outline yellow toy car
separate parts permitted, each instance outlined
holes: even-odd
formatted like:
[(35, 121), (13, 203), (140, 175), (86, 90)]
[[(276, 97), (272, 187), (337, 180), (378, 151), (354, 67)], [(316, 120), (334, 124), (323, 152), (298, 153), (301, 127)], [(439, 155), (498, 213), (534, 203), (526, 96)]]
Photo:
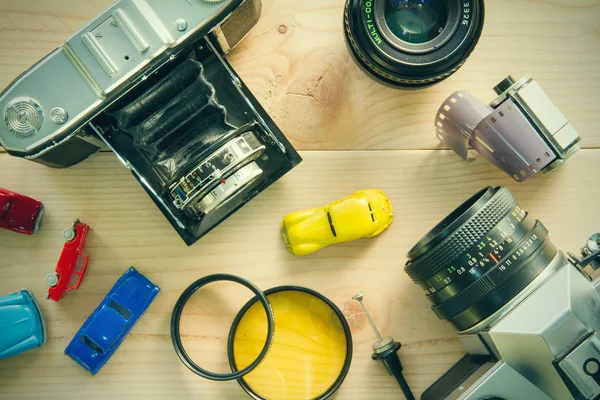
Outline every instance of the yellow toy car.
[(297, 212), (287, 215), (282, 221), (282, 234), (289, 250), (293, 255), (302, 256), (315, 252), (327, 246), (338, 243), (351, 241), (366, 237), (373, 237), (385, 231), (393, 222), (393, 209), (387, 196), (382, 190), (364, 190), (355, 193), (351, 196), (322, 207)]

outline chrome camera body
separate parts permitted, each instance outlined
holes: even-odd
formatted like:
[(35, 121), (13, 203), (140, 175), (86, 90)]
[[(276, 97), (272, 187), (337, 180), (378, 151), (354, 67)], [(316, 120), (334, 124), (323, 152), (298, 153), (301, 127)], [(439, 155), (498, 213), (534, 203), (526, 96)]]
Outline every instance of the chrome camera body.
[(571, 254), (567, 255), (559, 251), (541, 274), (508, 303), (495, 313), (478, 324), (459, 333), (459, 338), (469, 353), (423, 394), (422, 399), (427, 400), (452, 399), (469, 400), (492, 399), (562, 400), (583, 399), (590, 400), (600, 398), (600, 282), (600, 249), (598, 245), (600, 236), (596, 234), (590, 238), (580, 257)]
[(0, 125), (0, 143), (11, 155), (25, 158), (51, 167), (64, 168), (77, 164), (107, 146), (134, 175), (188, 245), (193, 243), (299, 163), (301, 158), (222, 55), (236, 46), (258, 21), (261, 11), (261, 0), (232, 0), (218, 1), (192, 0), (120, 0), (101, 13), (67, 40), (64, 44), (21, 75), (0, 94), (0, 112), (4, 120)]
[(544, 224), (524, 209), (506, 187), (488, 187), (476, 193), (429, 231), (409, 252), (405, 271), (423, 290), (437, 316), (449, 322), (457, 329), (459, 338), (469, 353), (423, 394), (422, 400), (458, 399), (465, 400), (499, 399), (558, 400), (600, 399), (600, 238), (600, 234), (591, 235), (580, 255), (565, 254), (554, 245)]

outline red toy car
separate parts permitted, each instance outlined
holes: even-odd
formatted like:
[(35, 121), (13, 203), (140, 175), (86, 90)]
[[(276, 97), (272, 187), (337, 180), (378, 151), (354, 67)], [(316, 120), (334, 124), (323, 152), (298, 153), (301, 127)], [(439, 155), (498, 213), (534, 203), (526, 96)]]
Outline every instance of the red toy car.
[(63, 237), (66, 242), (63, 249), (54, 273), (51, 273), (46, 276), (46, 283), (50, 288), (47, 294), (47, 298), (58, 302), (64, 296), (67, 291), (78, 289), (80, 285), (86, 270), (88, 262), (88, 258), (83, 252), (87, 235), (89, 231), (89, 226), (81, 223), (77, 220), (72, 227), (63, 231)]
[(44, 213), (44, 207), (42, 203), (33, 199), (5, 189), (0, 188), (0, 228), (8, 229), (12, 231), (29, 235), (35, 233), (38, 229), (39, 224)]

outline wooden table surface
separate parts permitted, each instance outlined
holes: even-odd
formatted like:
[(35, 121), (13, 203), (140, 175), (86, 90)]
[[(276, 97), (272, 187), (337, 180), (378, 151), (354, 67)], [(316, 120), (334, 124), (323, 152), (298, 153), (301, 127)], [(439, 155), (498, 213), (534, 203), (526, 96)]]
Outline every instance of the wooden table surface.
[[(327, 295), (342, 309), (353, 331), (354, 357), (348, 377), (335, 398), (342, 399), (401, 399), (401, 392), (395, 381), (370, 356), (374, 335), (352, 295), (361, 290), (367, 293), (366, 302), (382, 332), (404, 343), (401, 353), (407, 380), (418, 395), (465, 353), (452, 327), (436, 318), (422, 293), (403, 272), (406, 252), (427, 230), (478, 189), (488, 185), (508, 185), (523, 206), (545, 223), (558, 247), (577, 252), (589, 235), (600, 228), (598, 172), (600, 160), (600, 0), (487, 0), (487, 22), (479, 46), (464, 67), (444, 83), (420, 92), (399, 92), (380, 86), (366, 78), (354, 65), (346, 51), (341, 29), (343, 0), (264, 0), (263, 18), (240, 47), (229, 56), (235, 68), (302, 155), (304, 162), (191, 248), (186, 246), (135, 180), (110, 153), (101, 153), (68, 170), (54, 170), (0, 153), (0, 185), (43, 201), (48, 209), (40, 231), (33, 238), (0, 231), (0, 296), (28, 287), (41, 302), (50, 336), (46, 347), (0, 362), (0, 398), (172, 398), (239, 399), (248, 398), (236, 382), (214, 383), (196, 376), (187, 370), (174, 353), (169, 334), (170, 315), (176, 299), (192, 281), (215, 272), (241, 275), (264, 289), (286, 284), (306, 286)], [(438, 145), (432, 126), (434, 114), (443, 100), (456, 89), (467, 89), (486, 102), (494, 98), (492, 87), (508, 74), (519, 76), (531, 72), (582, 135), (585, 148), (555, 173), (519, 185), (481, 159), (469, 165)], [(396, 223), (380, 237), (331, 247), (303, 259), (288, 255), (279, 233), (279, 222), (286, 213), (325, 204), (365, 188), (381, 188), (388, 193), (395, 208)], [(14, 77), (61, 43), (66, 37), (112, 2), (108, 0), (0, 0), (0, 86), (5, 87)], [(62, 353), (71, 338), (119, 277), (132, 264), (162, 288), (160, 295), (98, 376), (91, 377)], [(250, 295), (227, 285), (216, 285), (187, 307), (183, 328), (185, 343), (206, 367), (225, 370), (225, 337), (233, 316)], [(53, 270), (62, 246), (61, 231), (78, 217), (93, 227), (86, 246), (91, 262), (81, 289), (58, 303), (46, 301), (44, 276)]]

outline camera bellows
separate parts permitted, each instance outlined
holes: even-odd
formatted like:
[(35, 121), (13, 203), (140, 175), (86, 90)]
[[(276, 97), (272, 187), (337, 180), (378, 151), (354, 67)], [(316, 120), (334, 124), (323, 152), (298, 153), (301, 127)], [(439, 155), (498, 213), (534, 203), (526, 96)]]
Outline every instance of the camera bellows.
[(174, 94), (179, 93), (193, 83), (198, 80), (198, 68), (192, 61), (186, 61), (172, 71), (173, 72), (162, 79), (140, 95), (137, 99), (126, 105), (121, 109), (111, 113), (116, 119), (120, 128), (125, 130), (129, 127), (138, 125), (151, 116), (154, 111), (160, 108), (172, 98)]
[[(178, 174), (178, 169), (186, 165), (195, 153), (214, 144), (223, 133), (233, 129), (226, 121), (226, 109), (217, 102), (214, 87), (206, 80), (202, 64), (189, 58), (175, 69), (173, 73), (158, 82), (125, 107), (112, 113), (119, 123), (119, 128), (132, 136), (135, 146), (145, 151), (152, 160), (163, 167), (165, 173), (172, 177)], [(199, 137), (197, 132), (207, 132)]]
[[(191, 245), (297, 165), (302, 159), (222, 55), (241, 40), (257, 22), (261, 12), (261, 0), (211, 1), (170, 0), (145, 2), (143, 8), (132, 6), (131, 0), (119, 0), (70, 37), (67, 42), (35, 65), (3, 91), (0, 107), (5, 116), (4, 124), (0, 124), (0, 144), (11, 154), (54, 167), (68, 167), (82, 161), (106, 145), (135, 177), (187, 244)], [(51, 89), (40, 83), (52, 81)]]

